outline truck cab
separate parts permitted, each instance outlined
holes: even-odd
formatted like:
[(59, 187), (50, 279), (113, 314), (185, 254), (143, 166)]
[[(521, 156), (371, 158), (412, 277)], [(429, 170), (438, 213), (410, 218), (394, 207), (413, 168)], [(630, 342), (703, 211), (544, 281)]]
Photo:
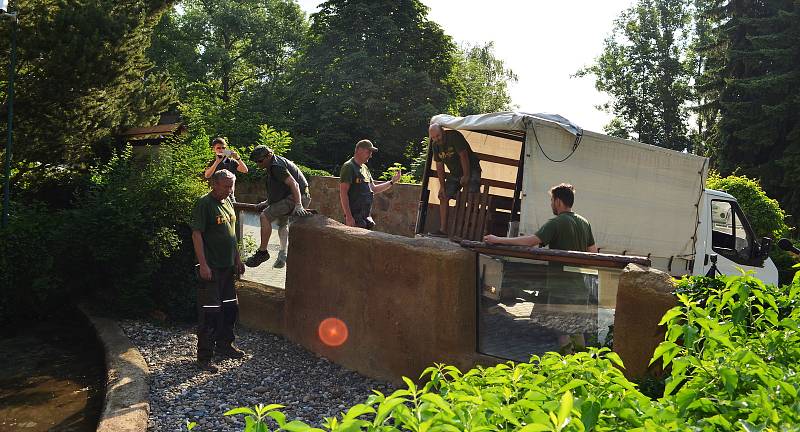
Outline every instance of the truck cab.
[(698, 221), (696, 249), (697, 253), (692, 274), (699, 275), (708, 274), (714, 264), (712, 256), (716, 255), (716, 270), (722, 274), (738, 274), (740, 269), (744, 271), (753, 271), (756, 277), (767, 283), (778, 283), (778, 272), (776, 266), (769, 257), (772, 240), (767, 238), (757, 239), (746, 217), (735, 198), (729, 194), (721, 191), (706, 189), (704, 193)]

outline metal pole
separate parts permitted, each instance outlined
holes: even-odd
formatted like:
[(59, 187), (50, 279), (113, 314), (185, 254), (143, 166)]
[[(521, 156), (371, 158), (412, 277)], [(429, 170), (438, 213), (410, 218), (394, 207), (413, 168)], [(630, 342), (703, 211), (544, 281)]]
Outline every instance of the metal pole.
[(8, 224), (10, 201), (10, 187), (11, 165), (13, 138), (13, 108), (14, 88), (16, 45), (17, 21), (16, 14), (10, 14), (12, 22), (11, 47), (9, 66), (9, 73), (8, 94), (7, 98), (8, 102), (8, 122), (7, 126), (8, 132), (7, 144), (5, 152), (5, 168), (2, 225), (4, 229)]

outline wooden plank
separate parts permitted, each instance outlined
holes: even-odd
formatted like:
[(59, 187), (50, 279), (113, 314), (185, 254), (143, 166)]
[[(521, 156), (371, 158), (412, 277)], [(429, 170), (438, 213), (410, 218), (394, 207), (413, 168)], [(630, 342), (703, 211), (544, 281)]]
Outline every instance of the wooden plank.
[(558, 262), (568, 264), (617, 268), (623, 268), (631, 263), (651, 267), (651, 262), (647, 257), (584, 252), (573, 251), (553, 250), (545, 248), (489, 244), (482, 242), (464, 240), (460, 245), (485, 254), (507, 256), (537, 260)]
[(463, 223), (465, 206), (465, 202), (468, 194), (464, 193), (464, 191), (459, 191), (457, 195), (456, 205), (456, 209), (455, 229), (452, 234), (453, 235), (463, 239)]
[(515, 167), (519, 166), (519, 160), (513, 158), (509, 158), (493, 155), (482, 153), (475, 152), (476, 157), (481, 161), (485, 161), (493, 163), (511, 166)]
[(488, 192), (489, 188), (484, 186), (483, 191), (480, 196), (479, 203), (479, 214), (473, 230), (471, 238), (477, 241), (482, 241), (483, 233), (485, 229), (486, 220), (489, 209), (487, 204), (489, 199), (489, 195)]
[[(480, 185), (488, 185), (494, 187), (515, 191), (515, 183), (507, 182), (491, 179), (481, 178)], [(429, 175), (436, 176), (435, 171), (429, 170)]]

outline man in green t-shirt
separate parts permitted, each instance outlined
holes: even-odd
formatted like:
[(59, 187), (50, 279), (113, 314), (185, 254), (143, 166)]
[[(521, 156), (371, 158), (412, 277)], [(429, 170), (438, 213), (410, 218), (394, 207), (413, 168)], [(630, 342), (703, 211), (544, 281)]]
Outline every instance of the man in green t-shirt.
[(217, 371), (217, 367), (210, 363), (214, 354), (224, 358), (242, 358), (245, 354), (233, 345), (235, 337), (234, 326), (238, 311), (238, 300), (234, 283), (234, 276), (243, 274), (245, 270), (239, 255), (236, 233), (236, 216), (229, 197), (235, 185), (235, 175), (226, 169), (211, 174), (211, 191), (197, 200), (193, 209), (191, 226), (193, 246), (198, 262), (198, 271), (201, 282), (197, 296), (197, 304), (199, 319), (197, 334), (197, 360), (200, 368), (213, 373)]
[(384, 192), (400, 179), (401, 174), (399, 170), (394, 174), (391, 180), (379, 183), (375, 182), (366, 164), (372, 156), (378, 149), (368, 140), (359, 140), (355, 147), (354, 156), (342, 165), (340, 172), (340, 183), (339, 188), (341, 205), (344, 213), (346, 225), (370, 229), (374, 228), (375, 224), (371, 214), (373, 195)]
[[(457, 193), (463, 188), (470, 193), (476, 193), (480, 192), (481, 171), (479, 160), (462, 134), (455, 130), (444, 130), (441, 125), (434, 123), (429, 126), (429, 137), (433, 159), (436, 163), (436, 170), (439, 183), (439, 190), (440, 234), (446, 234), (447, 213), (450, 199), (455, 199)], [(445, 166), (449, 172), (445, 173)]]
[[(511, 238), (488, 235), (483, 238), (486, 243), (525, 246), (547, 246), (551, 249), (591, 252), (597, 253), (598, 249), (595, 243), (590, 223), (583, 217), (573, 212), (572, 207), (574, 203), (574, 187), (570, 184), (562, 183), (550, 189), (550, 202), (552, 211), (555, 217), (547, 221), (535, 234)], [(560, 305), (567, 304), (588, 306), (592, 301), (591, 294), (581, 273), (565, 272), (561, 263), (549, 262), (547, 277), (548, 296), (547, 303)], [(559, 342), (562, 347), (567, 346), (570, 342), (570, 334), (559, 334)], [(576, 343), (583, 344), (583, 336), (577, 334)]]

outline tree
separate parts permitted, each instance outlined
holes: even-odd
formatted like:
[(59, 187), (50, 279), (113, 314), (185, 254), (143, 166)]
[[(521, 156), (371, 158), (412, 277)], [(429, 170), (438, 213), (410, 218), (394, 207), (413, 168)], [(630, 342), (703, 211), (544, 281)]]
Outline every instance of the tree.
[(713, 23), (712, 29), (714, 40), (703, 52), (708, 57), (716, 60), (714, 69), (709, 68), (701, 81), (719, 118), (712, 144), (716, 151), (718, 168), (724, 174), (736, 172), (760, 179), (761, 183), (770, 195), (777, 197), (797, 221), (800, 214), (800, 194), (797, 187), (797, 180), (800, 176), (800, 120), (797, 114), (800, 108), (800, 2), (789, 0), (756, 1), (749, 0), (729, 1), (708, 1), (703, 12)]
[(644, 142), (681, 151), (690, 146), (687, 127), (687, 102), (690, 98), (689, 72), (686, 56), (691, 18), (686, 1), (654, 0), (639, 0), (636, 5), (625, 11), (616, 21), (612, 35), (606, 39), (603, 52), (592, 65), (579, 71), (577, 76), (594, 75), (596, 88), (609, 94), (613, 100), (601, 107), (616, 116), (606, 130), (610, 134), (626, 138), (632, 137)]
[(517, 82), (518, 78), (511, 69), (507, 69), (503, 61), (495, 57), (493, 41), (480, 45), (463, 45), (460, 50), (460, 59), (456, 73), (457, 77), (463, 89), (457, 100), (455, 108), (460, 115), (466, 115), (511, 110), (511, 99), (508, 89), (508, 84)]
[(228, 136), (233, 142), (252, 143), (258, 138), (258, 124), (265, 123), (286, 125), (285, 75), (306, 31), (305, 15), (295, 1), (287, 0), (184, 0), (181, 7), (164, 16), (157, 29), (150, 54), (160, 69), (169, 73), (176, 80), (183, 104), (181, 110), (193, 128), (203, 128), (212, 133)]
[[(20, 0), (14, 5), (20, 16), (19, 25), (14, 111), (14, 140), (15, 180), (27, 172), (40, 172), (69, 169), (86, 170), (98, 155), (108, 155), (114, 146), (113, 135), (123, 127), (149, 125), (175, 98), (170, 82), (160, 75), (148, 73), (152, 65), (145, 56), (152, 29), (165, 9), (171, 5), (171, 0), (87, 0), (79, 2), (68, 0)], [(3, 26), (3, 34), (0, 38), (0, 51), (9, 52), (7, 26)], [(8, 71), (8, 56), (0, 58), (0, 70)], [(5, 98), (8, 84), (0, 81), (0, 94)], [(0, 133), (6, 135), (5, 122), (1, 122)], [(4, 105), (1, 115), (5, 117), (7, 109)]]
[(292, 81), (296, 138), (308, 163), (331, 169), (348, 159), (358, 139), (369, 138), (382, 150), (376, 154), (375, 162), (379, 171), (395, 161), (406, 163), (405, 150), (409, 143), (416, 143), (426, 134), (429, 119), (433, 114), (455, 111), (454, 99), (458, 90), (454, 72), (458, 60), (456, 46), (437, 24), (427, 19), (427, 8), (418, 0), (331, 0), (320, 5), (320, 11), (313, 15), (308, 38)]

